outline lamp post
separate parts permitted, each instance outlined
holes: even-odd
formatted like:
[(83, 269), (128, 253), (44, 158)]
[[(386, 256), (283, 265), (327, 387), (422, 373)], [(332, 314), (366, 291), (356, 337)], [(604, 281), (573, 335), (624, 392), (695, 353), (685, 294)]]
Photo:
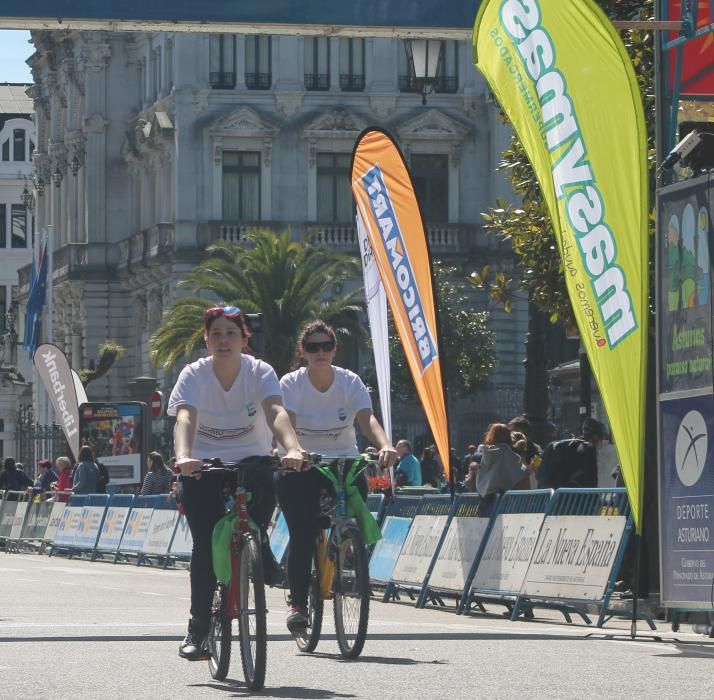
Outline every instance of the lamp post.
[(24, 178), (24, 187), (20, 197), (22, 203), (26, 208), (30, 207), (32, 200), (32, 195), (28, 189), (27, 184), (27, 178)]
[(422, 95), (422, 105), (426, 105), (426, 97), (433, 92), (440, 73), (443, 47), (443, 41), (427, 39), (406, 39), (404, 43), (409, 65), (410, 76), (416, 92)]

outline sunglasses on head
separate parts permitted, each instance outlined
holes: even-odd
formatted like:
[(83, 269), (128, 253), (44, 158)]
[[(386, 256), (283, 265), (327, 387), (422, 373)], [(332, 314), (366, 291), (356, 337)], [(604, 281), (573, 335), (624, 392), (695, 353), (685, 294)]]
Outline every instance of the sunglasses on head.
[(331, 340), (326, 341), (310, 342), (305, 342), (303, 345), (304, 350), (308, 353), (312, 354), (316, 353), (321, 350), (326, 353), (331, 352), (335, 347), (335, 341)]
[(204, 317), (205, 319), (222, 317), (233, 318), (241, 316), (241, 310), (235, 306), (217, 306), (207, 309), (204, 313)]

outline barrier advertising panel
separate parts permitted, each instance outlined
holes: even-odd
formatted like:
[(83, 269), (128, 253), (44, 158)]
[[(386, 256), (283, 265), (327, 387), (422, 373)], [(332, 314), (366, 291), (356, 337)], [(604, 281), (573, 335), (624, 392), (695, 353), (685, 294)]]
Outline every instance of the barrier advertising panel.
[(87, 496), (72, 496), (63, 513), (52, 544), (53, 547), (73, 547), (84, 505)]
[(270, 535), (270, 544), (273, 554), (278, 562), (282, 562), (288, 547), (289, 541), (289, 535), (286, 521), (282, 511), (278, 516), (273, 529)]
[(412, 521), (411, 517), (387, 516), (384, 521), (382, 531), (383, 538), (377, 543), (370, 559), (369, 566), (370, 579), (375, 582), (389, 582), (392, 577), (392, 573), (404, 543), (407, 538)]
[(105, 516), (97, 546), (97, 550), (108, 552), (114, 552), (118, 549), (124, 529), (131, 507), (133, 499), (133, 495), (114, 495), (112, 499)]
[(18, 502), (15, 511), (11, 529), (9, 539), (14, 540), (18, 540), (21, 536), (23, 527), (29, 504), (26, 500), (22, 502)]
[(489, 523), (489, 518), (469, 517), (454, 517), (451, 522), (444, 542), (441, 548), (429, 581), (430, 588), (434, 588), (455, 591), (462, 591), (465, 585), (467, 577), (479, 548)]
[(44, 540), (47, 542), (52, 542), (55, 538), (60, 524), (67, 506), (62, 502), (55, 502), (51, 504), (52, 506), (51, 513), (49, 519), (44, 535)]
[(107, 507), (109, 496), (105, 495), (90, 495), (84, 507), (83, 507), (74, 542), (74, 547), (85, 549), (94, 549), (100, 534), (102, 523)]
[(472, 590), (493, 591), (516, 594), (520, 591), (525, 577), (544, 517), (544, 513), (506, 513), (497, 515), (472, 584)]
[(153, 511), (153, 507), (146, 506), (144, 507), (134, 507), (131, 511), (128, 518), (120, 544), (120, 551), (124, 553), (138, 553), (142, 550), (152, 517)]
[(545, 520), (523, 585), (522, 594), (546, 598), (589, 600), (601, 600), (605, 594), (609, 577), (618, 552), (627, 521), (625, 516), (548, 516)]
[(177, 509), (155, 509), (149, 526), (142, 550), (142, 554), (153, 555), (163, 555), (167, 554), (179, 515)]
[(421, 585), (425, 577), (448, 518), (448, 515), (417, 515), (414, 519), (393, 570), (391, 578), (393, 581)]
[(11, 538), (10, 537), (14, 521), (14, 518), (17, 505), (17, 501), (4, 501), (2, 505), (2, 509), (0, 513), (0, 538), (5, 539)]
[[(186, 518), (184, 514), (180, 514), (172, 542), (169, 551), (171, 556), (184, 558), (191, 556), (193, 544), (191, 533)], [(271, 548), (272, 546), (272, 534), (271, 536)]]

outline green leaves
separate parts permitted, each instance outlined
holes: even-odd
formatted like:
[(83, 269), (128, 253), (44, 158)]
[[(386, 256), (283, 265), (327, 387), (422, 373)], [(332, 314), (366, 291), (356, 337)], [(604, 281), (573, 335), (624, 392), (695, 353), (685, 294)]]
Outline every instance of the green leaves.
[(265, 358), (280, 376), (288, 371), (295, 362), (298, 332), (304, 323), (315, 318), (322, 318), (333, 325), (339, 336), (361, 335), (358, 313), (362, 306), (361, 288), (347, 293), (340, 291), (348, 280), (360, 279), (360, 263), (356, 257), (313, 245), (311, 235), (301, 242), (292, 241), (289, 229), (279, 233), (264, 229), (250, 231), (241, 244), (220, 241), (207, 250), (207, 256), (178, 286), (192, 295), (178, 298), (167, 312), (161, 325), (150, 338), (150, 356), (155, 365), (169, 368), (182, 361), (189, 361), (204, 346), (202, 311), (212, 303), (219, 302), (237, 306), (247, 313), (262, 312), (265, 337)]

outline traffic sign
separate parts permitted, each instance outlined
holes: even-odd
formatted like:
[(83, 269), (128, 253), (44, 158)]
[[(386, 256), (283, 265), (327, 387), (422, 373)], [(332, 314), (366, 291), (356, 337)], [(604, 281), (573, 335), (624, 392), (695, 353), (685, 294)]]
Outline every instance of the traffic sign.
[(152, 393), (150, 405), (151, 414), (153, 418), (157, 418), (161, 416), (163, 411), (163, 392), (156, 390)]

